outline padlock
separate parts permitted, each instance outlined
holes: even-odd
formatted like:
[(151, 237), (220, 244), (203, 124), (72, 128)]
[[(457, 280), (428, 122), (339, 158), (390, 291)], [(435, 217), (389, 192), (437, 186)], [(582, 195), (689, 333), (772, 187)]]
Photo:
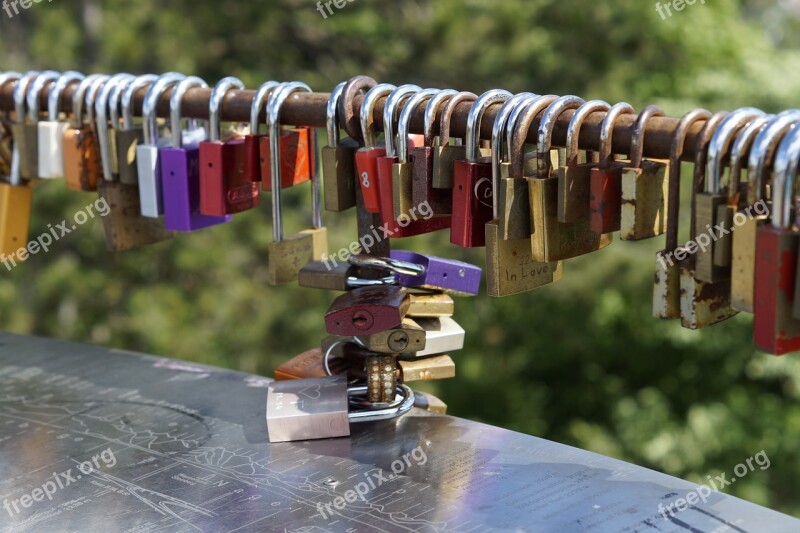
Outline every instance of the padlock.
[[(447, 216), (452, 214), (452, 190), (437, 188), (433, 187), (433, 176), (434, 154), (439, 151), (440, 147), (434, 137), (433, 128), (439, 109), (444, 102), (458, 94), (455, 90), (450, 89), (439, 91), (431, 97), (425, 109), (424, 118), (424, 146), (414, 148), (411, 155), (413, 162), (412, 190), (411, 199), (413, 205), (429, 205), (433, 216)], [(399, 122), (403, 123), (403, 114)]]
[(610, 107), (607, 102), (600, 100), (593, 100), (585, 103), (573, 114), (568, 127), (567, 150), (565, 165), (557, 170), (558, 184), (558, 221), (564, 223), (585, 221), (589, 220), (590, 214), (589, 206), (591, 182), (591, 172), (598, 164), (591, 159), (588, 151), (585, 163), (579, 163), (579, 140), (580, 130), (586, 118), (593, 113), (603, 111), (608, 112)]
[(643, 153), (647, 124), (652, 117), (664, 116), (664, 112), (657, 106), (648, 106), (638, 116), (634, 128), (630, 156), (631, 164), (622, 168), (621, 185), (621, 206), (620, 239), (631, 241), (653, 238), (664, 233), (666, 229), (667, 202), (668, 196), (667, 165), (659, 161), (643, 159)]
[(311, 288), (330, 290), (345, 291), (361, 287), (396, 284), (396, 278), (387, 271), (380, 269), (354, 266), (348, 263), (338, 263), (332, 266), (325, 261), (310, 261), (299, 270), (298, 281), (300, 286)]
[(95, 191), (99, 182), (102, 178), (102, 169), (99, 150), (93, 131), (94, 126), (91, 122), (83, 123), (83, 111), (86, 106), (87, 116), (91, 116), (94, 112), (85, 103), (86, 97), (96, 93), (109, 77), (105, 75), (91, 75), (81, 81), (77, 90), (73, 92), (73, 121), (63, 138), (64, 174), (68, 188), (78, 191)]
[[(497, 153), (493, 148), (491, 153), (493, 165), (498, 165), (499, 174), (494, 171), (493, 186), (493, 208), (497, 210), (496, 219), (498, 220), (499, 234), (502, 240), (520, 241), (518, 249), (523, 238), (529, 240), (532, 234), (528, 184), (524, 178), (526, 174), (535, 175), (537, 171), (536, 153), (517, 155), (513, 156), (524, 158), (524, 172), (512, 174), (511, 147), (507, 142), (513, 142), (513, 133), (520, 116), (527, 110), (537, 114), (545, 109), (558, 98), (554, 95), (536, 95), (529, 93), (519, 93), (504, 104), (510, 108), (505, 114), (507, 129), (503, 132), (503, 126), (496, 118), (493, 128), (493, 146), (498, 143), (502, 147), (504, 143), (498, 136), (505, 135), (506, 141), (503, 153)], [(521, 167), (513, 166), (517, 172)], [(520, 257), (520, 261), (525, 262), (524, 258)]]
[[(190, 76), (178, 83), (170, 98), (170, 115), (171, 145), (160, 149), (158, 154), (160, 165), (164, 221), (165, 228), (174, 231), (189, 232), (228, 222), (232, 219), (231, 215), (219, 216), (208, 216), (200, 213), (200, 195), (199, 142), (205, 140), (206, 131), (202, 127), (194, 131), (183, 132), (181, 121), (181, 105), (185, 93), (192, 88), (209, 88), (205, 81), (195, 76)], [(198, 137), (191, 142), (184, 142), (184, 137)]]
[(144, 142), (144, 130), (143, 125), (135, 123), (133, 112), (133, 97), (139, 90), (150, 87), (158, 80), (158, 76), (151, 74), (147, 74), (138, 77), (130, 84), (126, 88), (122, 95), (121, 103), (123, 127), (117, 132), (117, 159), (120, 182), (127, 185), (138, 185), (138, 170), (136, 160), (136, 151), (138, 146)]
[(359, 147), (358, 142), (352, 138), (340, 139), (339, 103), (347, 82), (343, 82), (336, 86), (329, 99), (326, 113), (327, 145), (321, 149), (325, 209), (336, 212), (341, 212), (356, 206), (356, 182), (355, 155)]
[[(742, 220), (733, 233), (731, 270), (732, 274), (731, 299), (732, 306), (739, 311), (754, 312), (754, 296), (756, 245), (758, 226), (766, 220), (769, 209), (766, 203), (765, 187), (768, 174), (768, 164), (771, 160), (775, 150), (787, 131), (800, 121), (800, 110), (792, 109), (776, 115), (753, 140), (747, 160), (747, 189), (746, 206), (735, 215), (735, 220)], [(740, 161), (744, 156), (744, 152), (736, 151), (736, 156)]]
[[(507, 130), (512, 130), (516, 125), (509, 120), (515, 109), (519, 109), (519, 103), (526, 101), (527, 96), (516, 95), (504, 103), (496, 116), (493, 128), (491, 144), (492, 156), (493, 211), (494, 217), (486, 226), (487, 293), (491, 296), (496, 297), (513, 295), (540, 287), (560, 279), (562, 275), (562, 266), (560, 262), (550, 263), (539, 263), (532, 260), (530, 235), (517, 239), (510, 240), (504, 239), (500, 217), (503, 203), (498, 194), (498, 184), (501, 180), (501, 167), (504, 150), (503, 145)], [(522, 183), (526, 183), (522, 176), (513, 176), (509, 173), (508, 179), (514, 179)], [(509, 166), (511, 157), (524, 157), (523, 154), (509, 154)], [(524, 215), (529, 229), (530, 214), (526, 212)], [(527, 190), (525, 190), (525, 205), (528, 206)], [(546, 104), (552, 99), (546, 98), (542, 102)]]
[(46, 179), (64, 178), (64, 172), (63, 137), (70, 126), (68, 121), (59, 121), (59, 115), (60, 99), (63, 92), (67, 87), (84, 79), (84, 75), (74, 71), (67, 71), (62, 74), (48, 93), (48, 120), (38, 122), (38, 160), (39, 178)]
[(55, 82), (62, 75), (56, 71), (48, 70), (41, 73), (33, 82), (26, 96), (28, 116), (28, 120), (25, 126), (25, 134), (26, 140), (25, 157), (21, 157), (21, 170), (23, 178), (34, 179), (40, 179), (39, 164), (39, 120), (42, 110), (40, 104), (40, 99), (41, 93), (46, 86)]
[[(38, 151), (36, 145), (38, 138), (38, 133), (35, 127), (31, 128), (28, 119), (28, 113), (26, 107), (26, 97), (38, 78), (42, 75), (53, 75), (52, 70), (41, 73), (37, 71), (28, 71), (17, 81), (13, 93), (15, 116), (16, 121), (11, 125), (14, 141), (14, 150), (17, 156), (15, 160), (19, 166), (20, 178), (24, 180), (38, 178), (30, 172), (38, 165)], [(38, 104), (36, 109), (34, 113), (38, 113)]]
[[(200, 213), (207, 216), (221, 217), (236, 214), (257, 207), (260, 203), (260, 198), (258, 184), (250, 180), (244, 173), (245, 162), (247, 155), (244, 139), (237, 137), (227, 140), (222, 139), (220, 114), (222, 103), (227, 93), (232, 90), (244, 90), (244, 83), (236, 77), (228, 77), (219, 81), (212, 93), (210, 101), (210, 111), (209, 140), (201, 142), (199, 146), (200, 180)], [(262, 177), (265, 175), (262, 168)], [(261, 151), (263, 157), (263, 144)]]
[(447, 294), (409, 294), (410, 304), (406, 315), (411, 318), (422, 317), (427, 318), (450, 317), (454, 314), (455, 306), (453, 298)]
[(119, 145), (117, 137), (118, 133), (122, 126), (121, 115), (121, 104), (122, 98), (127, 88), (137, 80), (136, 76), (130, 75), (125, 75), (123, 80), (112, 89), (108, 98), (108, 115), (111, 127), (107, 129), (109, 136), (109, 161), (111, 174), (118, 178), (120, 170), (119, 155)]
[(355, 366), (349, 361), (339, 357), (329, 357), (327, 361), (328, 369), (332, 374), (326, 373), (325, 358), (325, 354), (321, 348), (313, 348), (294, 357), (288, 361), (278, 366), (274, 372), (274, 377), (276, 381), (280, 381), (296, 379), (321, 378), (330, 375), (349, 374), (350, 368)]
[(142, 109), (143, 125), (144, 131), (143, 144), (137, 145), (136, 150), (136, 158), (138, 182), (142, 215), (151, 218), (158, 218), (163, 215), (163, 202), (159, 156), (159, 148), (168, 146), (170, 139), (166, 137), (159, 137), (156, 110), (157, 104), (162, 95), (168, 90), (184, 79), (185, 75), (174, 73), (168, 73), (159, 77), (155, 83), (151, 85), (146, 94)]
[(486, 234), (485, 225), (493, 219), (493, 197), (492, 166), (490, 158), (481, 158), (479, 150), (480, 129), (483, 116), (486, 110), (493, 105), (503, 103), (514, 95), (504, 90), (490, 90), (481, 95), (473, 104), (468, 115), (465, 159), (454, 161), (453, 202), (453, 209), (450, 239), (451, 243), (468, 248), (485, 246)]
[(367, 373), (367, 395), (368, 401), (372, 404), (386, 404), (392, 401), (395, 396), (395, 390), (398, 381), (397, 370), (398, 363), (394, 355), (373, 354), (365, 358), (365, 366)]
[(401, 250), (391, 250), (389, 259), (365, 255), (354, 255), (349, 258), (350, 263), (362, 267), (378, 268), (390, 271), (396, 276), (398, 284), (410, 288), (444, 291), (450, 294), (468, 296), (477, 294), (480, 288), (481, 272), (479, 267), (460, 261), (427, 255)]
[(406, 383), (454, 378), (456, 374), (455, 363), (449, 355), (442, 354), (434, 356), (422, 358), (416, 358), (412, 360), (399, 360), (398, 364), (401, 371), (401, 382)]
[(114, 170), (114, 163), (116, 159), (115, 144), (115, 130), (113, 119), (109, 128), (109, 108), (117, 106), (117, 101), (112, 99), (114, 93), (120, 94), (118, 89), (127, 85), (135, 79), (134, 75), (126, 74), (118, 74), (111, 77), (104, 85), (95, 99), (93, 105), (96, 118), (96, 135), (101, 161), (101, 166), (104, 180), (111, 181), (117, 179), (117, 174)]
[(114, 174), (109, 159), (112, 152), (109, 142), (107, 119), (108, 100), (117, 86), (126, 84), (131, 79), (125, 75), (118, 75), (109, 79), (104, 85), (95, 102), (89, 102), (96, 111), (97, 150), (101, 155), (102, 176), (98, 185), (99, 197), (108, 205), (108, 213), (102, 217), (107, 249), (114, 251), (124, 251), (163, 241), (172, 237), (173, 233), (165, 229), (159, 219), (142, 217), (139, 192), (136, 186), (121, 183)]
[[(696, 213), (695, 228), (706, 236), (707, 243), (696, 253), (696, 278), (705, 282), (714, 283), (730, 277), (730, 269), (713, 264), (714, 254), (719, 252), (717, 248), (717, 227), (725, 221), (717, 219), (718, 208), (727, 206), (728, 196), (727, 190), (722, 187), (721, 180), (723, 160), (726, 156), (736, 134), (750, 121), (765, 114), (756, 108), (741, 108), (728, 115), (720, 124), (713, 136), (708, 151), (705, 190), (696, 196)], [(700, 235), (692, 235), (697, 239)]]
[[(298, 126), (293, 128), (282, 127), (278, 130), (281, 162), (281, 180), (280, 184), (282, 188), (290, 188), (307, 182), (311, 179), (316, 163), (316, 146), (314, 141), (317, 133), (311, 128)], [(271, 154), (270, 139), (266, 136), (261, 136), (260, 141), (261, 179), (262, 189), (267, 192), (272, 191), (273, 183), (271, 176)]]
[(415, 400), (414, 407), (420, 409), (430, 412), (442, 415), (447, 414), (447, 404), (437, 397), (427, 393), (415, 391)]
[[(359, 192), (367, 213), (380, 214), (380, 201), (378, 183), (377, 159), (386, 155), (385, 143), (382, 145), (378, 143), (377, 133), (374, 128), (374, 109), (378, 100), (389, 95), (397, 87), (390, 84), (377, 84), (370, 78), (366, 80), (361, 80), (356, 87), (369, 88), (363, 99), (360, 111), (360, 134), (363, 139), (364, 146), (358, 149), (355, 155), (355, 162), (358, 185), (356, 198), (359, 199)], [(347, 89), (341, 101), (347, 101)], [(351, 104), (347, 103), (345, 107), (349, 108)]]
[(597, 233), (606, 234), (621, 230), (622, 173), (625, 163), (615, 162), (612, 146), (612, 136), (614, 127), (619, 117), (624, 114), (635, 114), (635, 109), (624, 101), (611, 107), (601, 126), (600, 157), (599, 165), (591, 170), (590, 183), (590, 213), (591, 229)]
[[(444, 229), (450, 226), (450, 217), (435, 217), (426, 205), (412, 206), (405, 210), (395, 210), (395, 181), (398, 181), (398, 195), (400, 191), (400, 180), (404, 183), (402, 196), (404, 200), (402, 207), (407, 207), (411, 191), (411, 165), (395, 168), (399, 161), (400, 146), (408, 146), (412, 148), (425, 141), (419, 135), (404, 135), (402, 139), (394, 133), (399, 127), (397, 108), (408, 98), (407, 109), (410, 104), (410, 99), (421, 91), (419, 87), (412, 85), (404, 85), (394, 90), (387, 99), (383, 115), (384, 125), (385, 155), (376, 159), (377, 182), (381, 221), (386, 230), (386, 238), (403, 238)], [(395, 180), (395, 173), (401, 168), (405, 168), (402, 175), (398, 174), (398, 180)]]
[[(312, 228), (286, 238), (283, 234), (281, 205), (280, 200), (281, 195), (280, 128), (280, 115), (283, 104), (290, 95), (299, 91), (312, 92), (307, 85), (297, 82), (283, 84), (271, 93), (267, 106), (271, 155), (272, 203), (273, 229), (273, 240), (269, 248), (268, 276), (270, 285), (278, 285), (297, 280), (300, 269), (311, 260), (320, 260), (327, 251), (327, 231), (322, 222), (322, 201), (318, 176), (314, 175), (311, 184), (313, 217)], [(316, 132), (312, 130), (312, 144)]]
[(460, 92), (449, 100), (442, 113), (440, 123), (440, 132), (438, 140), (438, 146), (435, 146), (433, 151), (432, 184), (434, 188), (452, 190), (454, 178), (454, 164), (456, 160), (466, 160), (466, 146), (459, 139), (450, 137), (450, 127), (452, 116), (458, 106), (463, 103), (473, 103), (479, 96), (470, 92)]
[(261, 141), (267, 136), (259, 134), (259, 118), (272, 91), (279, 86), (279, 82), (275, 81), (269, 81), (262, 84), (257, 91), (255, 96), (251, 104), (250, 125), (248, 134), (244, 136), (244, 143), (245, 157), (243, 165), (243, 171), (246, 179), (260, 184), (262, 180), (261, 155)]
[[(684, 328), (697, 329), (713, 325), (732, 317), (738, 313), (730, 305), (731, 284), (729, 279), (713, 283), (703, 282), (697, 278), (695, 265), (698, 242), (694, 240), (688, 243), (685, 249), (677, 251), (675, 255), (681, 262), (680, 284), (681, 314), (681, 324)], [(692, 187), (692, 211), (690, 236), (697, 236), (695, 224), (696, 219), (694, 211), (696, 194), (705, 187), (707, 152), (712, 137), (722, 120), (727, 116), (728, 112), (720, 112), (711, 116), (698, 136), (695, 151), (695, 170)]]
[[(426, 349), (414, 352), (413, 357), (423, 357), (457, 351), (463, 349), (465, 337), (465, 330), (450, 317), (440, 317), (438, 318), (413, 318), (413, 322), (424, 329), (426, 333)], [(412, 357), (410, 353), (408, 358)]]
[(796, 185), (800, 155), (800, 128), (795, 126), (783, 139), (775, 155), (773, 170), (772, 191), (773, 208), (769, 223), (759, 225), (757, 232), (754, 297), (754, 340), (757, 347), (775, 355), (779, 355), (800, 350), (800, 319), (794, 317), (794, 309), (800, 308), (796, 292), (798, 252), (800, 248), (800, 232), (794, 224), (794, 213), (797, 208), (796, 199), (797, 189)]
[(387, 285), (388, 286), (358, 288), (347, 292), (336, 298), (324, 317), (328, 334), (344, 336), (367, 335), (396, 327), (401, 324), (410, 304), (407, 289), (399, 286)]
[(685, 254), (684, 250), (678, 246), (679, 228), (681, 162), (684, 150), (684, 145), (688, 130), (698, 121), (708, 121), (712, 114), (704, 109), (696, 109), (684, 115), (676, 128), (672, 139), (668, 169), (668, 204), (666, 238), (666, 248), (657, 253), (654, 281), (653, 300), (653, 317), (664, 319), (676, 319), (681, 317), (681, 278), (680, 259), (675, 257), (679, 250), (681, 255)]
[[(12, 132), (12, 126), (7, 112), (0, 112), (0, 175), (10, 176), (14, 149), (14, 140)], [(0, 88), (10, 82), (16, 82), (22, 77), (21, 73), (12, 71), (0, 72)]]
[(405, 317), (399, 326), (367, 335), (361, 335), (354, 337), (355, 342), (366, 350), (373, 352), (390, 354), (413, 353), (426, 349), (426, 332), (414, 322)]
[[(552, 176), (549, 168), (552, 133), (557, 119), (566, 108), (574, 108), (581, 105), (582, 100), (574, 96), (565, 96), (554, 101), (544, 114), (539, 124), (537, 154), (537, 174), (526, 178), (529, 186), (532, 236), (531, 243), (533, 260), (540, 262), (554, 262), (594, 252), (606, 247), (612, 242), (613, 235), (593, 232), (588, 220), (571, 223), (562, 223), (558, 221), (558, 179)], [(512, 149), (516, 154), (521, 152), (530, 127), (538, 111), (535, 106), (525, 110), (515, 128)], [(511, 160), (513, 175), (519, 175), (523, 161), (517, 156)]]

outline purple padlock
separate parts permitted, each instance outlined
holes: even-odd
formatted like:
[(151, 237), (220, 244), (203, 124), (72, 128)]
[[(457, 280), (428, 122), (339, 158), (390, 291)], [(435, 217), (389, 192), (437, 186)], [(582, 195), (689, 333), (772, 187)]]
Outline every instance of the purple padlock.
[(183, 95), (192, 87), (208, 88), (207, 84), (201, 79), (193, 76), (181, 81), (172, 94), (170, 103), (171, 113), (172, 146), (159, 149), (159, 157), (161, 172), (162, 194), (164, 209), (164, 223), (167, 230), (186, 232), (193, 231), (228, 222), (233, 218), (229, 216), (208, 216), (199, 213), (200, 199), (199, 149), (200, 135), (195, 135), (204, 131), (196, 129), (188, 134), (189, 137), (199, 137), (184, 140), (181, 125), (180, 107)]
[(425, 270), (422, 275), (411, 275), (400, 273), (396, 273), (398, 284), (408, 287), (434, 289), (464, 295), (477, 295), (480, 291), (482, 268), (460, 261), (421, 254), (403, 250), (392, 250), (389, 255), (393, 259), (423, 266)]

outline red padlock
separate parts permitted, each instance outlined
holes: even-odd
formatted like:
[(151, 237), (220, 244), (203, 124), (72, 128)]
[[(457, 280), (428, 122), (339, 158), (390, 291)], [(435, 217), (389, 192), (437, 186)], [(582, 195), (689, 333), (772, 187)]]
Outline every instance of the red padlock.
[[(279, 141), (281, 169), (281, 188), (287, 188), (302, 184), (310, 180), (314, 166), (314, 159), (316, 152), (311, 128), (305, 127), (297, 127), (295, 128), (282, 128)], [(271, 168), (271, 156), (270, 139), (266, 135), (260, 137), (260, 158), (261, 166), (260, 175), (263, 190), (268, 192), (272, 190)], [(312, 91), (304, 85), (303, 90)]]
[(251, 105), (250, 128), (250, 133), (244, 136), (245, 153), (244, 174), (247, 179), (253, 182), (260, 183), (262, 180), (261, 158), (260, 147), (261, 139), (264, 135), (259, 134), (259, 117), (262, 110), (266, 104), (267, 100), (271, 93), (279, 84), (277, 81), (268, 81), (261, 85), (256, 94)]
[(795, 286), (800, 238), (800, 233), (794, 224), (793, 214), (796, 189), (795, 185), (800, 157), (800, 128), (796, 127), (784, 137), (776, 154), (773, 175), (773, 208), (770, 222), (761, 226), (757, 229), (754, 304), (754, 340), (757, 347), (776, 355), (800, 350), (800, 319), (794, 318), (792, 310), (796, 296)]
[(387, 148), (378, 144), (377, 135), (374, 130), (373, 121), (375, 104), (379, 99), (389, 95), (397, 87), (390, 84), (380, 84), (371, 88), (367, 93), (362, 102), (360, 115), (361, 130), (365, 145), (357, 151), (355, 157), (357, 175), (366, 211), (370, 213), (380, 213), (380, 199), (379, 195), (377, 162), (378, 158), (385, 157)]
[(502, 103), (513, 96), (510, 92), (499, 90), (490, 90), (479, 97), (472, 106), (468, 117), (466, 141), (466, 160), (456, 160), (454, 164), (454, 175), (451, 234), (450, 239), (451, 243), (464, 247), (485, 247), (485, 225), (493, 219), (493, 190), (491, 157), (481, 158), (479, 150), (480, 128), (483, 115), (490, 106)]
[(220, 108), (226, 93), (231, 89), (244, 90), (243, 81), (233, 77), (228, 77), (221, 80), (214, 88), (210, 101), (209, 141), (202, 141), (199, 146), (200, 174), (200, 214), (217, 217), (234, 214), (248, 210), (260, 205), (258, 186), (247, 178), (244, 173), (246, 154), (244, 139), (236, 138), (226, 141), (221, 141)]
[(615, 163), (612, 151), (612, 135), (614, 126), (619, 116), (623, 114), (635, 114), (635, 109), (624, 101), (611, 107), (603, 121), (601, 130), (600, 161), (598, 167), (592, 168), (590, 179), (590, 227), (592, 231), (602, 234), (619, 231), (621, 226), (622, 196), (622, 170), (624, 165)]

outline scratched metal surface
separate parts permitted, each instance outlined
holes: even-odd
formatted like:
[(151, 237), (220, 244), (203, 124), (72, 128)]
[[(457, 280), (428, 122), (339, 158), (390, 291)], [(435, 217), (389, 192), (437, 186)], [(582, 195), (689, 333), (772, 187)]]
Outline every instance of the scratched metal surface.
[[(105, 532), (190, 531), (228, 532), (239, 531), (554, 531), (800, 531), (800, 520), (719, 493), (666, 521), (658, 512), (658, 503), (670, 503), (695, 487), (686, 481), (567, 446), (465, 420), (416, 412), (396, 421), (355, 426), (352, 438), (268, 445), (265, 430), (265, 378), (132, 353), (42, 339), (0, 333), (0, 506), (0, 532), (95, 531)], [(359, 484), (365, 500), (339, 501), (340, 511), (333, 503)], [(83, 476), (80, 464), (103, 453), (114, 460), (95, 459), (95, 470)], [(406, 456), (406, 462), (394, 465), (402, 474), (393, 476), (392, 463)], [(35, 491), (47, 484), (52, 500)], [(21, 506), (24, 495), (37, 496), (43, 501), (26, 500), (28, 507)], [(63, 486), (54, 491), (54, 473)]]

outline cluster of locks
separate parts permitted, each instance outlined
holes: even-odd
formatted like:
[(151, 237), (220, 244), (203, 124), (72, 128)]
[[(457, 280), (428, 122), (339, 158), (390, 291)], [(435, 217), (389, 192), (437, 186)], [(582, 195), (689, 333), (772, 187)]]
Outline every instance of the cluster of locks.
[[(778, 354), (800, 349), (800, 298), (795, 298), (798, 249), (795, 182), (800, 154), (800, 110), (770, 115), (753, 108), (713, 114), (702, 109), (686, 113), (672, 133), (670, 160), (644, 159), (645, 134), (654, 119), (667, 120), (659, 108), (651, 105), (638, 114), (629, 104), (492, 90), (483, 94), (383, 84), (362, 75), (337, 85), (326, 105), (328, 144), (321, 149), (322, 179), (317, 179), (316, 130), (308, 125), (285, 126), (281, 114), (289, 98), (312, 90), (301, 82), (267, 82), (250, 94), (250, 124), (222, 128), (222, 108), (244, 95), (244, 84), (235, 77), (223, 78), (210, 92), (207, 121), (185, 120), (186, 93), (209, 86), (200, 78), (174, 73), (160, 75), (83, 75), (76, 72), (0, 73), (0, 89), (13, 82), (14, 113), (4, 118), (0, 162), (0, 236), (0, 252), (11, 255), (27, 241), (32, 187), (41, 180), (64, 178), (71, 190), (99, 192), (112, 209), (103, 221), (110, 250), (125, 250), (230, 221), (232, 216), (260, 205), (260, 190), (271, 192), (274, 239), (270, 246), (269, 281), (344, 291), (326, 315), (327, 337), (319, 347), (287, 363), (276, 374), (285, 380), (331, 379), (346, 386), (336, 394), (362, 418), (396, 416), (412, 406), (415, 397), (403, 382), (454, 375), (454, 364), (445, 353), (463, 347), (463, 331), (452, 319), (452, 294), (477, 294), (481, 269), (459, 262), (389, 249), (388, 240), (447, 230), (451, 243), (465, 248), (486, 247), (488, 294), (510, 296), (552, 283), (562, 277), (562, 261), (607, 248), (617, 232), (621, 240), (642, 240), (666, 234), (667, 246), (657, 257), (653, 310), (658, 318), (679, 318), (685, 327), (695, 329), (718, 323), (742, 311), (753, 313), (757, 347)], [(339, 212), (358, 207), (359, 235), (374, 244), (341, 264), (329, 262), (322, 208)], [(281, 189), (312, 182), (312, 228), (286, 237), (281, 222)], [(690, 241), (679, 246), (680, 164), (689, 135), (695, 136)], [(617, 160), (612, 137), (622, 115), (635, 115), (627, 160)], [(580, 152), (582, 124), (594, 113), (603, 113), (599, 145)], [(451, 122), (468, 106), (464, 140), (451, 137)], [(553, 148), (554, 130), (568, 118), (565, 151)], [(140, 122), (134, 118), (134, 101), (139, 91), (145, 91)], [(490, 142), (480, 140), (489, 130), (483, 116), (493, 108)], [(72, 113), (61, 113), (65, 93), (71, 95)], [(532, 151), (525, 152), (535, 126), (537, 135)], [(169, 101), (170, 120), (157, 118)], [(266, 134), (259, 130), (265, 114)]]

